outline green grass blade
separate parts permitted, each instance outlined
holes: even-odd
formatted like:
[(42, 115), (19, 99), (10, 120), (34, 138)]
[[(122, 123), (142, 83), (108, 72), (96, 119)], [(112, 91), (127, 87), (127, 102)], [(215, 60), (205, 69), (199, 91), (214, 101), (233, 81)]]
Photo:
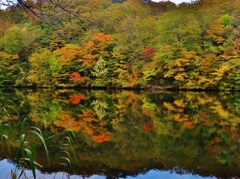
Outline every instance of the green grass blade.
[(30, 147), (31, 153), (32, 151), (33, 160), (35, 161), (37, 156), (35, 147), (34, 146), (31, 142), (29, 145)]
[(23, 133), (23, 132), (27, 118), (25, 117), (22, 122), (21, 129), (21, 133)]
[(41, 129), (40, 129), (37, 127), (30, 127), (33, 129), (37, 130), (40, 135), (43, 136), (42, 133)]
[(25, 134), (22, 134), (20, 137), (20, 147), (21, 153), (23, 158), (25, 158), (24, 146), (25, 138)]
[(0, 133), (1, 143), (3, 143), (3, 124), (1, 119), (0, 121)]
[(3, 108), (3, 109), (7, 116), (11, 116), (10, 115), (7, 111), (6, 108)]
[(8, 137), (7, 135), (3, 135), (3, 137), (5, 138), (7, 145), (8, 151), (10, 154), (10, 148), (9, 144)]
[(53, 135), (52, 135), (45, 139), (45, 141), (47, 141), (54, 137), (55, 136), (57, 135), (55, 134)]
[(73, 137), (75, 141), (79, 144), (79, 143), (75, 134), (71, 129), (70, 132), (70, 133)]
[(5, 98), (1, 92), (0, 95), (5, 101)]
[(71, 162), (69, 158), (65, 157), (59, 157), (65, 160), (71, 165)]
[(34, 164), (39, 167), (42, 168), (43, 166), (35, 161), (34, 160)]
[(65, 138), (68, 140), (68, 141), (70, 145), (70, 148), (74, 156), (76, 163), (77, 161), (77, 159), (75, 151), (73, 147), (72, 140), (71, 136), (69, 135), (70, 136)]
[(41, 141), (44, 147), (46, 155), (49, 165), (50, 165), (50, 161), (49, 156), (48, 148), (47, 148), (45, 140), (40, 129), (36, 127), (32, 127), (32, 128), (37, 130), (36, 132), (35, 130), (29, 131), (32, 133), (36, 135)]
[(67, 154), (70, 159), (70, 153), (67, 151), (62, 151), (62, 152)]
[(73, 169), (71, 163), (70, 159), (66, 157), (59, 157), (62, 159), (66, 160), (70, 166), (71, 168), (72, 169)]
[(36, 179), (35, 165), (34, 162), (33, 156), (31, 150), (30, 150), (26, 148), (24, 150), (26, 151), (30, 164), (31, 168), (34, 178), (35, 179)]
[(59, 165), (62, 165), (68, 167), (67, 164), (63, 163), (59, 163)]
[(11, 179), (17, 179), (17, 173), (15, 171), (11, 171)]

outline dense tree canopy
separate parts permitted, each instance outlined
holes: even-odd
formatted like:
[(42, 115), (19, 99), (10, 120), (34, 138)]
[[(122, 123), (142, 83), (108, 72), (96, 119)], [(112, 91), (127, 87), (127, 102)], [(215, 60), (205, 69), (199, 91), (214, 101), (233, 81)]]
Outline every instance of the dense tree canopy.
[(136, 0), (124, 1), (94, 0), (89, 1), (81, 0), (68, 2), (59, 0), (53, 1), (29, 1), (0, 1), (0, 3), (8, 3), (8, 8), (0, 11), (0, 55), (1, 81), (2, 86), (69, 87), (103, 87), (126, 88), (149, 88), (204, 89), (239, 90), (240, 86), (240, 4), (239, 0), (201, 0), (190, 3), (183, 3), (178, 6), (171, 2), (145, 3)]

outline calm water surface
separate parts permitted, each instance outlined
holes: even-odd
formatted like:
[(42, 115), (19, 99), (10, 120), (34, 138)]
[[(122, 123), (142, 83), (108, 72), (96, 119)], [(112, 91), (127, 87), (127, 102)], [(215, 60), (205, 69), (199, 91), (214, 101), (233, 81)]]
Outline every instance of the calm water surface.
[[(187, 178), (191, 179), (212, 178), (240, 178), (240, 172), (240, 94), (217, 92), (212, 93), (200, 92), (161, 92), (139, 91), (120, 91), (86, 90), (80, 91), (68, 90), (46, 91), (16, 90), (12, 91), (2, 90), (0, 94), (0, 135), (1, 139), (0, 148), (0, 178), (10, 178), (11, 171), (17, 171), (19, 176), (22, 171), (19, 167), (24, 167), (24, 171), (29, 178), (34, 177), (27, 162), (23, 162), (20, 144), (20, 136), (25, 133), (25, 140), (24, 147), (36, 154), (36, 162), (42, 167), (37, 167), (37, 178), (94, 178), (99, 179), (104, 178), (157, 178)], [(32, 131), (38, 131), (40, 128), (49, 155), (46, 154), (46, 149), (40, 139)]]
[[(190, 173), (182, 174), (178, 174), (172, 171), (171, 171), (151, 170), (144, 174), (140, 174), (136, 176), (132, 177), (128, 176), (125, 178), (132, 179), (143, 179), (147, 178), (156, 179), (162, 179), (166, 178), (171, 179), (216, 179), (216, 177), (202, 177), (198, 175), (194, 175)], [(69, 179), (67, 178), (81, 179), (85, 178), (92, 179), (106, 179), (106, 176), (98, 175), (86, 176), (85, 177), (77, 175), (69, 175), (64, 172), (44, 173), (40, 172), (42, 171), (37, 171), (37, 178), (41, 178), (50, 179), (54, 178)], [(11, 178), (9, 172), (10, 171), (15, 169), (16, 167), (16, 165), (8, 162), (7, 160), (4, 160), (0, 162), (0, 168), (1, 178)], [(33, 178), (32, 172), (31, 170), (27, 170), (26, 172), (28, 177), (31, 178)], [(121, 177), (119, 177), (119, 179), (123, 178)], [(20, 171), (17, 173), (20, 174)]]

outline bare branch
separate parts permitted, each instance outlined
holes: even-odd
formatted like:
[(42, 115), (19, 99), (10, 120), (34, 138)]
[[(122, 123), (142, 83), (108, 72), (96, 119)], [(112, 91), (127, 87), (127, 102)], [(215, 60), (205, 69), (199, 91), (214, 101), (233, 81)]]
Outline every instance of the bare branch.
[[(56, 26), (57, 24), (61, 26), (61, 23), (59, 23), (64, 17), (67, 18), (66, 21), (72, 22), (72, 17), (73, 17), (77, 18), (80, 22), (84, 23), (84, 22), (77, 14), (72, 11), (68, 9), (58, 2), (54, 1), (55, 0), (50, 0), (46, 2), (42, 1), (40, 1), (36, 3), (28, 4), (26, 1), (22, 0), (0, 0), (0, 8), (7, 8), (16, 7), (20, 8), (24, 11), (26, 12), (30, 12), (37, 18), (45, 23), (56, 31), (58, 35), (65, 39), (63, 34), (61, 34)], [(60, 15), (58, 14), (62, 12), (67, 15)]]
[[(60, 4), (52, 0), (50, 0), (51, 3), (56, 5), (62, 9), (63, 10), (69, 13), (69, 15), (73, 15), (74, 16), (78, 18), (81, 22), (84, 22), (79, 16), (72, 11), (65, 8)], [(70, 17), (71, 16), (69, 16), (69, 17)]]

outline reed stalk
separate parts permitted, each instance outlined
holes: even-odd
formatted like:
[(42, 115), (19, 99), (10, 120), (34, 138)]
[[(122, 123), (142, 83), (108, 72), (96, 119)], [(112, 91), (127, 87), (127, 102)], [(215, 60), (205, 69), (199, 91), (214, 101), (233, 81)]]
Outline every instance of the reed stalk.
[(51, 136), (45, 139), (42, 133), (41, 129), (40, 129), (36, 127), (32, 127), (30, 128), (34, 130), (29, 131), (32, 133), (36, 135), (41, 141), (44, 147), (46, 155), (48, 162), (49, 166), (50, 165), (50, 161), (48, 149), (46, 144), (47, 140), (48, 140), (54, 137), (54, 135)]

